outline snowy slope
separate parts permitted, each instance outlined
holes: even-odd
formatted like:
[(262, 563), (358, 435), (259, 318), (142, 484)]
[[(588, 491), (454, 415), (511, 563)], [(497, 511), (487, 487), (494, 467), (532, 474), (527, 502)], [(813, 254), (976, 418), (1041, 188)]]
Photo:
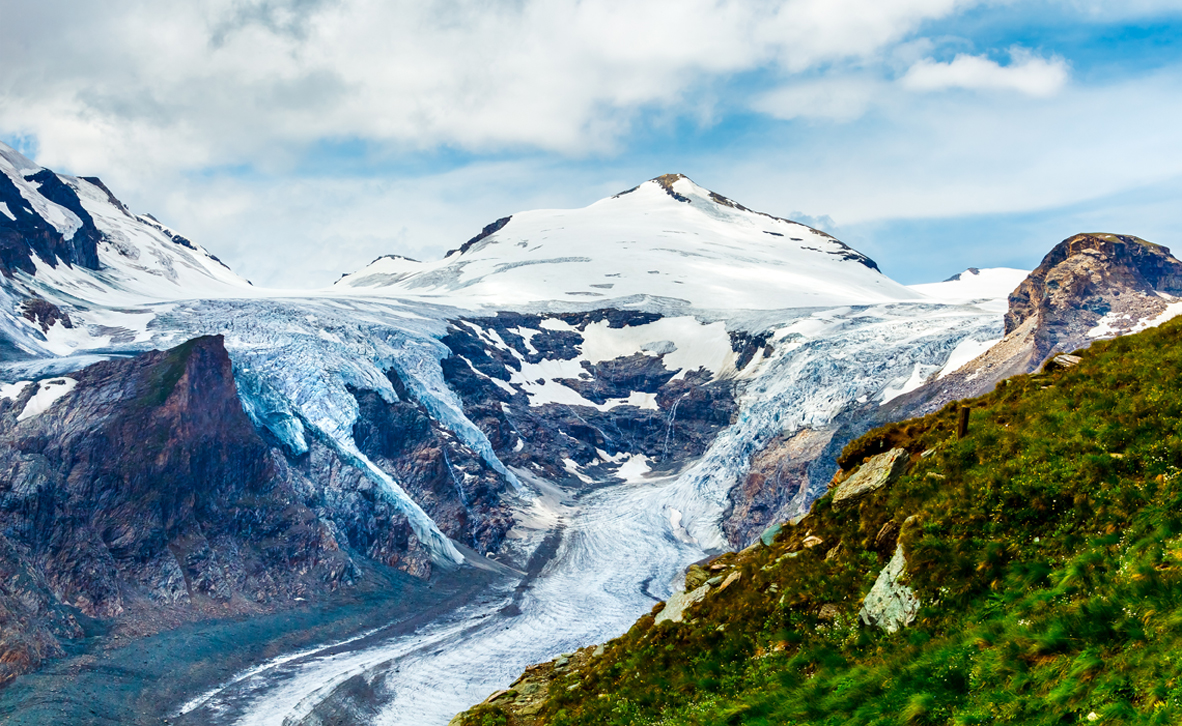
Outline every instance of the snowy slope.
[(585, 306), (641, 297), (684, 301), (694, 308), (718, 310), (762, 310), (912, 300), (919, 296), (880, 273), (872, 261), (828, 235), (800, 224), (751, 211), (678, 175), (669, 175), (645, 182), (634, 189), (576, 210), (538, 210), (517, 214), (486, 227), (485, 233), (434, 263), (416, 263), (403, 259), (383, 258), (335, 283), (338, 290), (422, 298), (465, 307), (510, 308), (548, 301)]
[(1008, 296), (1029, 275), (1029, 271), (1012, 268), (970, 268), (941, 282), (912, 285), (910, 289), (932, 298), (953, 303), (976, 304), (1003, 314), (1008, 306)]
[[(250, 283), (233, 272), (205, 249), (179, 235), (151, 217), (134, 214), (96, 178), (83, 178), (57, 174), (45, 169), (0, 142), (0, 172), (19, 194), (18, 205), (47, 222), (69, 242), (85, 228), (94, 227), (99, 235), (94, 244), (98, 269), (31, 254), (35, 274), (13, 276), (30, 292), (66, 300), (70, 298), (112, 305), (135, 305), (150, 300), (162, 300), (241, 295), (250, 289)], [(0, 219), (0, 227), (18, 221), (11, 199)], [(52, 180), (53, 193), (46, 196)]]

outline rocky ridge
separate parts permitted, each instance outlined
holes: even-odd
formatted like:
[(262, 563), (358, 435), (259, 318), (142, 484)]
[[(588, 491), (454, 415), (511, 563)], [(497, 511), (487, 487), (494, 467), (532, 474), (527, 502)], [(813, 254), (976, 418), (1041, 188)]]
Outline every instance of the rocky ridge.
[(744, 546), (767, 524), (801, 515), (809, 503), (810, 482), (827, 481), (833, 474), (832, 461), (848, 442), (879, 425), (935, 411), (954, 400), (986, 394), (1006, 378), (1039, 370), (1053, 355), (1085, 348), (1095, 341), (1132, 333), (1164, 321), (1177, 312), (1175, 296), (1182, 296), (1182, 263), (1171, 255), (1169, 249), (1127, 234), (1078, 234), (1060, 242), (1009, 296), (1003, 337), (985, 352), (953, 371), (943, 371), (912, 391), (900, 395), (883, 404), (873, 401), (849, 407), (831, 426), (819, 431), (805, 429), (780, 437), (754, 455), (749, 475), (730, 493), (731, 510), (723, 525), (733, 545)]

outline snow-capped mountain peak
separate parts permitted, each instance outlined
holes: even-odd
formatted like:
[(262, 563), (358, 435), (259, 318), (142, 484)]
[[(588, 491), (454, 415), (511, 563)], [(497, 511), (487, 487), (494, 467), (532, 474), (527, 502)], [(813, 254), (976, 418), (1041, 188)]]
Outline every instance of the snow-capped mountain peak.
[(77, 177), (55, 173), (36, 164), (12, 148), (0, 143), (0, 275), (20, 280), (30, 295), (50, 297), (72, 296), (78, 299), (117, 304), (122, 300), (169, 299), (234, 295), (249, 287), (249, 282), (238, 276), (208, 251), (173, 231), (149, 215), (134, 215), (97, 177)]
[(372, 294), (426, 298), (461, 306), (510, 307), (544, 303), (603, 304), (612, 299), (664, 299), (706, 309), (772, 309), (879, 302), (917, 298), (915, 293), (881, 274), (873, 261), (825, 233), (791, 221), (753, 211), (678, 174), (668, 174), (580, 209), (526, 211), (500, 219), (439, 261), (417, 265), (384, 257), (337, 282), (337, 287)]

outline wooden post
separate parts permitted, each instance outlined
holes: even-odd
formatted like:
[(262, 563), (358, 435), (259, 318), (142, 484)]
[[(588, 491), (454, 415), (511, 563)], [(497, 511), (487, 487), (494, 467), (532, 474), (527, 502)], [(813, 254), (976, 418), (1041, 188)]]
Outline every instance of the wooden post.
[(967, 435), (969, 426), (969, 415), (970, 409), (966, 406), (960, 407), (958, 412), (957, 435), (957, 439), (962, 439)]

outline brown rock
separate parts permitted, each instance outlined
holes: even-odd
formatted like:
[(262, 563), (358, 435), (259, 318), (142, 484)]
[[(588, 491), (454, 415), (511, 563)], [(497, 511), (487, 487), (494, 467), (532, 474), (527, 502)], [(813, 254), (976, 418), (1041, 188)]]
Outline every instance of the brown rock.
[(853, 474), (838, 485), (833, 493), (833, 503), (835, 507), (848, 506), (868, 494), (892, 483), (904, 469), (908, 461), (907, 450), (897, 448), (872, 457), (862, 464)]

